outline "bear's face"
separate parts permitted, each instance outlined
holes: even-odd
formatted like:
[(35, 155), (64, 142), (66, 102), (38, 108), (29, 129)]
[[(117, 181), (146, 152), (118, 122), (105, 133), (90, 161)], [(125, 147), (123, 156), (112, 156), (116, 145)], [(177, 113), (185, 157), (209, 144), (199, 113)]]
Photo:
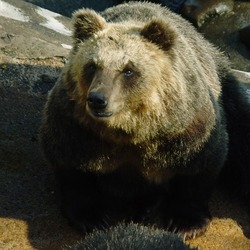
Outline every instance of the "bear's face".
[[(159, 121), (163, 113), (162, 110), (164, 104), (162, 100), (165, 94), (161, 86), (164, 75), (168, 75), (168, 81), (171, 82), (171, 53), (166, 53), (166, 51), (170, 51), (175, 39), (175, 34), (172, 30), (165, 27), (167, 25), (157, 20), (153, 20), (146, 25), (138, 23), (109, 24), (100, 16), (94, 12), (89, 10), (80, 10), (74, 15), (75, 34), (74, 32), (75, 46), (69, 64), (70, 77), (74, 81), (66, 80), (72, 86), (69, 86), (72, 98), (77, 101), (91, 118), (98, 122), (105, 123), (108, 127), (112, 127), (120, 129), (126, 132), (136, 132), (139, 125), (144, 124), (144, 128), (150, 121)], [(168, 100), (170, 102), (176, 94), (172, 93)]]
[[(82, 123), (95, 124), (112, 130), (112, 136), (128, 135), (134, 139), (134, 143), (145, 140), (145, 137), (153, 138), (163, 130), (171, 135), (184, 130), (192, 115), (192, 109), (187, 116), (184, 111), (188, 109), (189, 95), (184, 82), (176, 83), (174, 63), (175, 56), (172, 52), (176, 39), (176, 33), (162, 20), (154, 19), (146, 23), (133, 23), (129, 22), (117, 23), (108, 23), (98, 14), (90, 10), (79, 10), (74, 16), (74, 34), (75, 44), (71, 56), (65, 81), (68, 85), (69, 94), (79, 105), (84, 113)], [(178, 112), (182, 113), (182, 118), (178, 117)], [(102, 133), (109, 136), (106, 131)]]
[(81, 44), (73, 60), (72, 64), (76, 72), (75, 74), (78, 90), (81, 94), (81, 102), (86, 105), (86, 111), (96, 120), (106, 120), (108, 123), (112, 118), (125, 115), (129, 116), (149, 111), (156, 105), (154, 112), (158, 111), (161, 105), (160, 92), (159, 94), (161, 80), (158, 76), (162, 75), (161, 70), (166, 67), (167, 60), (163, 60), (166, 56), (163, 51), (157, 48), (153, 45), (142, 42), (140, 37), (131, 32), (138, 32), (129, 30), (132, 34), (128, 34), (126, 30), (119, 30), (119, 27), (112, 27), (107, 31), (99, 32), (96, 36)]

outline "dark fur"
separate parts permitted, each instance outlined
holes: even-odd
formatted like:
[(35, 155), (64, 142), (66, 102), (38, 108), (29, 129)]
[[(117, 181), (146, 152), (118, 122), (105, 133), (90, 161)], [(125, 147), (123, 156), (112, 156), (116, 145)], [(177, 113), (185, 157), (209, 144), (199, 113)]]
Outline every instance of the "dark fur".
[[(149, 42), (168, 53), (169, 57), (174, 61), (179, 52), (176, 43), (176, 32), (163, 21), (164, 14), (169, 15), (171, 21), (175, 18), (175, 29), (179, 29), (189, 42), (195, 41), (197, 45), (195, 58), (208, 67), (214, 67), (221, 81), (222, 87), (222, 95), (216, 96), (216, 90), (206, 85), (204, 97), (210, 98), (212, 105), (213, 115), (206, 111), (199, 113), (193, 123), (181, 133), (169, 136), (166, 131), (162, 131), (153, 138), (145, 140), (137, 144), (131, 142), (133, 135), (125, 130), (106, 127), (104, 123), (91, 119), (83, 109), (85, 97), (79, 98), (74, 74), (71, 70), (72, 63), (67, 66), (51, 93), (46, 106), (41, 131), (41, 145), (46, 158), (49, 163), (55, 170), (58, 179), (61, 198), (61, 207), (64, 214), (74, 226), (83, 231), (89, 231), (96, 228), (114, 224), (118, 221), (125, 220), (157, 225), (184, 236), (194, 237), (205, 230), (211, 217), (209, 210), (208, 203), (215, 184), (227, 157), (228, 149), (228, 131), (229, 135), (229, 162), (232, 168), (238, 165), (236, 172), (240, 179), (244, 179), (243, 188), (244, 193), (249, 199), (249, 103), (232, 76), (226, 59), (206, 41), (186, 22), (176, 15), (153, 4), (141, 3), (136, 4), (132, 3), (109, 9), (102, 14), (107, 21), (118, 22), (125, 20), (136, 20), (147, 23), (140, 35)], [(106, 25), (104, 19), (98, 18), (88, 12), (87, 19), (85, 15), (81, 13), (75, 16), (75, 46), (72, 53), (72, 59), (80, 48), (81, 44)], [(215, 122), (208, 138), (204, 141), (200, 140), (208, 128), (211, 121), (210, 116), (215, 116)], [(191, 87), (199, 79), (199, 75), (191, 78), (188, 83)], [(94, 162), (99, 162), (100, 169), (88, 168)], [(110, 168), (105, 169), (101, 162), (110, 160)], [(203, 55), (211, 56), (211, 60), (204, 62)], [(187, 114), (176, 111), (180, 119)], [(201, 95), (199, 91), (194, 88), (194, 95)], [(125, 162), (118, 168), (115, 163)], [(194, 107), (201, 105), (201, 101), (197, 101)], [(153, 152), (153, 145), (157, 145), (157, 151)], [(106, 75), (107, 80), (112, 83), (110, 76)], [(209, 70), (210, 75), (205, 77), (214, 77)], [(82, 83), (85, 89), (89, 86)], [(140, 169), (142, 163), (146, 165)], [(163, 159), (167, 165), (162, 164)], [(192, 71), (196, 74), (196, 68)], [(142, 172), (147, 170), (146, 175)], [(185, 45), (182, 49), (185, 52)], [(133, 159), (128, 163), (129, 158)]]
[(245, 201), (250, 213), (250, 84), (238, 83), (236, 85), (233, 78), (223, 86), (223, 97), (222, 95), (227, 121), (227, 128), (229, 135), (229, 151), (225, 166), (221, 174), (220, 178), (222, 186), (227, 188), (233, 196), (241, 197)]
[(100, 230), (96, 231), (89, 235), (82, 241), (71, 247), (66, 249), (79, 250), (94, 250), (92, 249), (101, 250), (109, 249), (130, 250), (161, 250), (165, 249), (170, 250), (191, 250), (191, 248), (184, 244), (180, 238), (174, 234), (169, 233), (162, 230), (157, 229), (143, 226), (136, 224), (131, 223), (127, 225), (123, 223), (104, 231)]

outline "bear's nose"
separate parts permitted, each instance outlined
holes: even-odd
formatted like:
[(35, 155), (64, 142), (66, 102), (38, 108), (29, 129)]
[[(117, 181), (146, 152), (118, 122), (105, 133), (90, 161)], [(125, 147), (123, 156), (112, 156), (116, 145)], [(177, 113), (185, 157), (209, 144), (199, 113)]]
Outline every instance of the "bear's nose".
[(107, 99), (106, 98), (102, 93), (96, 92), (90, 92), (87, 98), (87, 101), (90, 108), (95, 109), (102, 109), (106, 108), (106, 107), (108, 103)]

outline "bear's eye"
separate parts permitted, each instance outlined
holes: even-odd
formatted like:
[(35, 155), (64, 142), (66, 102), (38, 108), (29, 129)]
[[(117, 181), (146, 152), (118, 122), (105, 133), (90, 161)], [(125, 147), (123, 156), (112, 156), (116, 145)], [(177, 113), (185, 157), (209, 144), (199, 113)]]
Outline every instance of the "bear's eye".
[(140, 75), (139, 71), (136, 68), (132, 62), (129, 62), (124, 68), (122, 71), (123, 78), (126, 83), (127, 84), (131, 84), (135, 83), (137, 79)]
[(125, 68), (123, 71), (123, 75), (126, 77), (130, 77), (134, 75), (134, 71), (133, 70), (129, 68)]
[(95, 74), (97, 70), (97, 65), (93, 62), (91, 62), (86, 65), (85, 66), (83, 71), (83, 75), (87, 82), (91, 82), (92, 81)]

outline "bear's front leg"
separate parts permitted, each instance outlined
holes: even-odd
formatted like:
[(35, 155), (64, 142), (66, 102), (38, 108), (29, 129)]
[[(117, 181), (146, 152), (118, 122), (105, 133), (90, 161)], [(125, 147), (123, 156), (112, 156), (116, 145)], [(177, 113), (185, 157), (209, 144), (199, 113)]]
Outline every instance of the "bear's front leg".
[(58, 179), (58, 183), (60, 203), (61, 209), (64, 216), (68, 219), (70, 224), (82, 233), (88, 232), (96, 228), (102, 228), (106, 226), (107, 222), (105, 216), (104, 197), (99, 187), (98, 182), (98, 176), (91, 173), (84, 173), (78, 170), (68, 170), (60, 170), (56, 175)]
[(172, 232), (174, 232), (181, 236), (185, 238), (194, 238), (204, 233), (211, 219), (209, 208), (209, 202), (211, 194), (214, 184), (214, 179), (206, 178), (202, 175), (192, 176), (181, 175), (176, 177), (168, 183), (168, 187), (167, 194), (163, 197), (159, 207), (159, 215), (158, 219), (161, 225), (165, 228)]

